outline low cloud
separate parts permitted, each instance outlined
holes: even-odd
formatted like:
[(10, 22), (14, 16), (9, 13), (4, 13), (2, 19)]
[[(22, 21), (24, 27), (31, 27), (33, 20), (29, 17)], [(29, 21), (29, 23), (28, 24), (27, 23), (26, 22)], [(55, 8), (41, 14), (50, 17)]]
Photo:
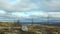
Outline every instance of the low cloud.
[(60, 13), (60, 0), (42, 0), (40, 1), (41, 7), (41, 9), (46, 11), (50, 11), (52, 12), (55, 11), (53, 12), (57, 11), (55, 12), (59, 11)]
[[(16, 19), (16, 18), (21, 18), (22, 17), (23, 18), (29, 19), (29, 18), (34, 18), (34, 17), (37, 17), (38, 18), (38, 17), (44, 17), (44, 18), (47, 18), (49, 16), (51, 19), (60, 19), (60, 0), (0, 0), (0, 17), (5, 17), (5, 18)], [(21, 13), (21, 11), (24, 13)], [(25, 11), (28, 11), (28, 12), (25, 12)], [(51, 11), (50, 13), (49, 11)], [(48, 11), (49, 13), (47, 13)], [(1, 9), (3, 9), (1, 10)], [(41, 13), (41, 12), (43, 12)], [(42, 11), (41, 11), (42, 10)], [(30, 12), (29, 11), (30, 11)], [(46, 11), (46, 12), (45, 12)], [(11, 12), (11, 13), (10, 12)]]
[(0, 10), (0, 16), (4, 16), (8, 13), (6, 11), (2, 10)]
[(15, 1), (11, 0), (0, 0), (0, 8), (1, 8), (7, 11), (28, 11), (35, 10), (39, 9), (38, 5), (37, 5), (30, 0), (13, 0)]
[(0, 0), (0, 8), (7, 11), (27, 11), (38, 10), (51, 11), (60, 11), (60, 0)]

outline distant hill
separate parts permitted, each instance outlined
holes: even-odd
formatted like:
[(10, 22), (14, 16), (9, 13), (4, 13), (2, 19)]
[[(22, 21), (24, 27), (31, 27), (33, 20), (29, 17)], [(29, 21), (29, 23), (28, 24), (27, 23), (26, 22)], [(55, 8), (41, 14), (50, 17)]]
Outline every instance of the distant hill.
[[(32, 22), (23, 22), (20, 24), (19, 24), (12, 22), (0, 22), (0, 27), (5, 27), (3, 26), (8, 27), (15, 27), (20, 26), (26, 24), (32, 24)], [(33, 24), (43, 25), (54, 26), (60, 26), (60, 22), (48, 22), (50, 23), (44, 22), (34, 22)]]
[[(33, 24), (38, 24), (43, 25), (54, 26), (60, 26), (60, 22), (33, 22)], [(32, 24), (32, 22), (24, 22), (21, 24)]]

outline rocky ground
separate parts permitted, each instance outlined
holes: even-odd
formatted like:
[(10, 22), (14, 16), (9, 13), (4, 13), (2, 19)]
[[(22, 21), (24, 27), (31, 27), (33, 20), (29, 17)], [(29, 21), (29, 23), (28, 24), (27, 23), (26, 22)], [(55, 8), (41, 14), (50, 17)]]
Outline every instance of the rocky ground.
[[(23, 27), (20, 25), (22, 24), (13, 23), (3, 22), (5, 23), (1, 22), (0, 23), (0, 34), (42, 34), (42, 33), (46, 34), (46, 32), (50, 34), (50, 33), (55, 32), (60, 33), (60, 27), (54, 26), (47, 26), (45, 25), (39, 26), (35, 25), (37, 26), (33, 25), (35, 26), (31, 25), (27, 25), (28, 31), (24, 31), (21, 29)], [(3, 27), (10, 27), (12, 28), (1, 28)], [(13, 27), (22, 27), (21, 28), (14, 28)]]
[(13, 28), (16, 27), (22, 27), (19, 23), (19, 26), (17, 23), (13, 23), (5, 22), (0, 22), (0, 34), (37, 34), (34, 32), (30, 32), (24, 31), (20, 28)]

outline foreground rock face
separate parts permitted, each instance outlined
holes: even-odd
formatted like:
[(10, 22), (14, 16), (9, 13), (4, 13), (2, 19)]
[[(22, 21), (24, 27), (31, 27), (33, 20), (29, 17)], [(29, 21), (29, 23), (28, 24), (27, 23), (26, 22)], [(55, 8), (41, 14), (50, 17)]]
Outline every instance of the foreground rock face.
[(24, 31), (28, 31), (28, 30), (27, 26), (22, 26), (21, 30), (22, 29)]

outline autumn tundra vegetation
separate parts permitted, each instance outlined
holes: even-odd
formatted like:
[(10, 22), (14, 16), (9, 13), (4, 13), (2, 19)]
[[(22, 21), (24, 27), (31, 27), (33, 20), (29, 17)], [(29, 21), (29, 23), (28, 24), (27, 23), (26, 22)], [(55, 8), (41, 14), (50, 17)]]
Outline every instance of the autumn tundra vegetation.
[(15, 23), (9, 22), (0, 22), (0, 34), (60, 34), (60, 27), (58, 26), (53, 26), (41, 25), (23, 25), (26, 26), (25, 29), (26, 27), (28, 31), (24, 31), (24, 28), (23, 29), (22, 31), (22, 26), (23, 28), (22, 24)]

